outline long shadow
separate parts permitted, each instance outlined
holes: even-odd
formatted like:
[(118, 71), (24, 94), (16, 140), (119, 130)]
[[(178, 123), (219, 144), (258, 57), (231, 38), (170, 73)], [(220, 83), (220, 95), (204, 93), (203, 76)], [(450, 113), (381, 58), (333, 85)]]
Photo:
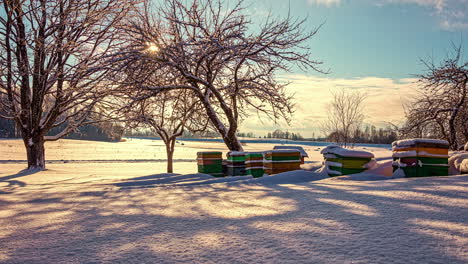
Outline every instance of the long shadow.
[[(437, 192), (440, 198), (429, 200), (424, 197), (429, 193), (419, 188), (429, 188), (434, 185), (449, 186), (468, 180), (468, 176), (455, 179), (439, 180), (429, 183), (418, 179), (407, 182), (389, 182), (385, 185), (368, 183), (362, 184), (349, 183), (309, 182), (290, 185), (271, 185), (249, 184), (188, 186), (176, 188), (121, 189), (105, 192), (78, 189), (73, 192), (27, 193), (17, 194), (15, 204), (9, 204), (7, 208), (11, 213), (6, 217), (0, 217), (0, 221), (10, 233), (0, 236), (0, 244), (8, 246), (0, 248), (0, 255), (7, 256), (5, 263), (105, 262), (124, 263), (244, 263), (248, 262), (267, 263), (465, 263), (460, 257), (467, 246), (465, 232), (467, 209), (466, 204), (440, 204), (442, 199), (457, 197), (465, 197), (466, 191), (455, 191), (451, 193)], [(390, 195), (407, 191), (418, 195), (413, 196)], [(145, 181), (159, 176), (148, 175), (138, 179)]]
[(16, 178), (31, 175), (39, 172), (42, 170), (35, 170), (37, 169), (32, 170), (24, 169), (26, 170), (22, 170), (15, 174), (10, 175), (6, 176), (0, 177), (0, 181), (5, 181)]
[(14, 174), (6, 176), (0, 177), (0, 182), (4, 182), (8, 183), (8, 185), (3, 187), (4, 189), (5, 190), (0, 190), (0, 194), (8, 194), (13, 192), (9, 191), (14, 189), (17, 187), (25, 187), (27, 184), (25, 182), (17, 180), (12, 180), (14, 179), (34, 174), (40, 172), (40, 170), (30, 170), (26, 169)]
[(206, 185), (217, 183), (225, 183), (242, 181), (247, 180), (252, 178), (250, 177), (225, 177), (219, 178), (197, 173), (193, 174), (185, 174), (185, 175), (170, 173), (163, 173), (159, 174), (156, 174), (127, 179), (117, 183), (111, 184), (122, 189), (137, 188), (150, 188), (161, 187), (170, 185), (179, 186)]

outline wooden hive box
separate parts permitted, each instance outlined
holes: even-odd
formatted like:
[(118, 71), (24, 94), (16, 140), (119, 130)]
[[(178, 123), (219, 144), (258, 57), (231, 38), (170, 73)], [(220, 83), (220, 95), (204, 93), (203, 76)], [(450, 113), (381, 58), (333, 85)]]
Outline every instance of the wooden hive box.
[(227, 175), (232, 176), (242, 176), (246, 175), (245, 154), (245, 152), (232, 151), (227, 153)]
[(261, 152), (249, 152), (245, 154), (246, 159), (245, 163), (246, 167), (246, 174), (255, 178), (260, 177), (262, 177), (264, 173), (263, 162), (263, 153)]
[(364, 151), (359, 151), (341, 148), (341, 147), (332, 145), (325, 148), (320, 152), (323, 154), (329, 177), (330, 176), (337, 176), (353, 174), (362, 172), (369, 168), (366, 167), (373, 160), (374, 156), (372, 153)]
[(265, 152), (264, 167), (265, 173), (270, 174), (275, 174), (295, 170), (300, 170), (301, 158), (300, 151), (296, 150), (289, 149), (287, 150), (273, 150)]
[(198, 152), (197, 154), (197, 158), (198, 172), (208, 174), (216, 177), (220, 177), (224, 176), (223, 172), (222, 171), (222, 152)]
[(393, 164), (392, 164), (394, 176), (403, 177), (416, 177), (439, 176), (447, 176), (449, 167), (448, 164), (448, 153), (449, 145), (447, 141), (434, 139), (407, 139), (405, 140), (396, 141), (392, 143), (393, 159)]
[(300, 151), (301, 157), (301, 164), (303, 164), (305, 163), (304, 159), (309, 157), (307, 153), (302, 146), (294, 146), (286, 145), (283, 145), (279, 146), (274, 146), (273, 150), (280, 150), (287, 149), (291, 150), (292, 149)]

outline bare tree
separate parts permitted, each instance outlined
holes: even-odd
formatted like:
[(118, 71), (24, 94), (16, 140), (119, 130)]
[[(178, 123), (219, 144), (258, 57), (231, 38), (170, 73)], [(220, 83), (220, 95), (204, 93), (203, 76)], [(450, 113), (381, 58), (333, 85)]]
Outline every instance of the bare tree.
[(185, 130), (196, 132), (200, 132), (205, 130), (208, 124), (207, 120), (203, 121), (200, 115), (203, 115), (203, 108), (190, 89), (180, 91), (165, 91), (155, 96), (151, 96), (142, 100), (137, 100), (133, 99), (124, 109), (129, 109), (125, 115), (130, 128), (135, 127), (147, 126), (157, 133), (166, 146), (167, 160), (167, 173), (173, 173), (173, 156), (175, 148), (176, 139), (182, 135)]
[[(287, 84), (278, 82), (274, 75), (279, 71), (289, 71), (291, 65), (297, 65), (303, 69), (312, 69), (320, 71), (315, 67), (322, 63), (312, 60), (308, 47), (303, 46), (306, 40), (310, 39), (318, 31), (304, 32), (302, 28), (306, 20), (295, 20), (289, 16), (282, 20), (275, 20), (270, 16), (255, 30), (244, 11), (243, 2), (239, 0), (231, 9), (221, 0), (195, 0), (188, 3), (181, 0), (167, 0), (161, 5), (154, 19), (149, 13), (135, 21), (127, 29), (129, 33), (129, 46), (121, 51), (120, 67), (115, 67), (119, 72), (123, 70), (127, 73), (120, 81), (124, 86), (137, 85), (154, 91), (173, 90), (190, 90), (204, 107), (208, 119), (219, 133), (230, 150), (243, 150), (236, 134), (240, 120), (250, 112), (256, 111), (274, 120), (283, 119), (289, 120), (292, 112), (292, 97), (286, 94), (285, 89)], [(175, 74), (181, 81), (170, 85), (149, 84), (143, 81), (154, 76), (167, 78), (161, 72)]]
[(343, 88), (332, 92), (333, 97), (332, 101), (328, 106), (328, 119), (321, 124), (322, 131), (328, 136), (330, 140), (346, 147), (352, 142), (354, 132), (360, 128), (364, 119), (364, 109), (365, 107), (364, 102), (366, 98), (366, 94), (356, 90), (347, 90)]
[[(141, 1), (137, 0), (120, 1), (104, 0), (3, 0), (0, 4), (5, 15), (0, 18), (0, 34), (2, 38), (0, 45), (0, 95), (6, 95), (7, 100), (0, 101), (1, 111), (5, 118), (14, 119), (20, 130), (27, 151), (28, 169), (45, 169), (45, 155), (44, 142), (61, 138), (81, 125), (89, 122), (89, 116), (99, 114), (96, 108), (98, 103), (109, 93), (109, 86), (104, 83), (108, 70), (106, 56), (116, 50), (122, 43), (121, 33), (117, 26), (128, 16)], [(46, 136), (51, 129), (67, 123), (66, 128), (54, 136)]]
[(468, 90), (467, 86), (468, 76), (468, 61), (462, 61), (461, 46), (453, 45), (453, 53), (448, 55), (446, 59), (438, 66), (431, 61), (423, 61), (429, 70), (424, 74), (420, 75), (419, 81), (422, 85), (419, 96), (407, 109), (407, 122), (404, 128), (408, 134), (416, 130), (424, 129), (426, 132), (420, 135), (424, 137), (428, 136), (445, 139), (449, 142), (450, 148), (454, 150), (463, 145), (468, 139)]

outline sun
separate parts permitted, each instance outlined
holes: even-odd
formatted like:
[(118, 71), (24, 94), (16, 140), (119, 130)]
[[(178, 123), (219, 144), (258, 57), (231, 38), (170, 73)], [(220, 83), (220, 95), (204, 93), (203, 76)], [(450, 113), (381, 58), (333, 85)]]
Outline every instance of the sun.
[(154, 53), (159, 51), (159, 47), (156, 44), (152, 43), (147, 43), (148, 47), (147, 50), (150, 52)]

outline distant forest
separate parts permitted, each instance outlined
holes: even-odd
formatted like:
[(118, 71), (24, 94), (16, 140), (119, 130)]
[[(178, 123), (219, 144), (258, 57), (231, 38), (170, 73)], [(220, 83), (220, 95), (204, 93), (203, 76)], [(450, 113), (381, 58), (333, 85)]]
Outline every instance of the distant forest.
[[(390, 144), (394, 141), (398, 139), (398, 131), (390, 127), (384, 128), (378, 128), (373, 125), (367, 125), (362, 128), (358, 129), (354, 131), (352, 137), (351, 142), (356, 143), (362, 143), (385, 144)], [(297, 133), (285, 132), (278, 129), (274, 131), (266, 134), (265, 138), (273, 138), (293, 140), (304, 141), (320, 141), (337, 142), (337, 135), (334, 133), (329, 134), (327, 137), (320, 137), (304, 138), (301, 134)]]
[[(120, 141), (122, 137), (125, 127), (111, 123), (102, 123), (98, 125), (86, 125), (78, 128), (77, 131), (71, 133), (63, 138), (70, 139), (92, 140), (101, 141), (108, 141), (113, 142)], [(14, 121), (2, 118), (0, 118), (0, 138), (21, 138), (20, 129), (16, 130), (15, 127)], [(49, 131), (48, 135), (54, 135), (60, 132), (67, 124), (65, 123)]]
[[(384, 144), (391, 144), (393, 141), (398, 140), (398, 130), (390, 127), (384, 128), (377, 128), (372, 125), (367, 125), (363, 129), (359, 129), (355, 130), (352, 136), (351, 142), (358, 143), (363, 143)], [(335, 136), (333, 132), (332, 134), (328, 135), (327, 140), (332, 142), (335, 141)]]
[[(122, 136), (149, 137), (158, 137), (158, 135), (151, 130), (124, 130), (123, 126), (110, 123), (104, 123), (97, 125), (88, 125), (80, 127), (77, 131), (70, 134), (64, 138), (71, 139), (93, 140), (104, 141), (117, 141), (121, 140)], [(359, 143), (389, 144), (398, 139), (397, 130), (393, 129), (389, 127), (385, 128), (378, 128), (372, 125), (368, 125), (355, 131), (354, 130), (352, 142)], [(303, 141), (326, 141), (335, 142), (335, 136), (333, 133), (325, 137), (320, 137), (304, 138), (301, 134), (278, 129), (263, 136), (257, 136), (251, 132), (240, 132), (236, 134), (240, 137), (253, 138), (270, 138)], [(14, 121), (0, 118), (0, 138), (16, 138), (21, 137), (20, 134), (16, 134), (15, 130)], [(194, 134), (186, 130), (181, 138), (210, 138), (219, 136), (215, 131), (207, 131), (200, 134)], [(53, 135), (61, 131), (61, 127), (50, 130), (49, 135)]]
[[(385, 128), (378, 128), (372, 125), (367, 125), (353, 132), (352, 142), (357, 143), (389, 144), (398, 139), (398, 135), (397, 130), (389, 127)], [(320, 141), (337, 142), (334, 133), (331, 134), (326, 137), (320, 137), (304, 138), (301, 134), (277, 129), (276, 131), (270, 132), (263, 136), (259, 136), (252, 132), (238, 132), (236, 136), (244, 138), (258, 138), (281, 139), (301, 141)], [(126, 130), (124, 134), (125, 136), (134, 137), (159, 137), (156, 133), (151, 130), (148, 129), (144, 130)], [(188, 131), (185, 131), (181, 138), (214, 138), (219, 137), (219, 134), (213, 131), (206, 131), (200, 134), (200, 133), (195, 134)]]

